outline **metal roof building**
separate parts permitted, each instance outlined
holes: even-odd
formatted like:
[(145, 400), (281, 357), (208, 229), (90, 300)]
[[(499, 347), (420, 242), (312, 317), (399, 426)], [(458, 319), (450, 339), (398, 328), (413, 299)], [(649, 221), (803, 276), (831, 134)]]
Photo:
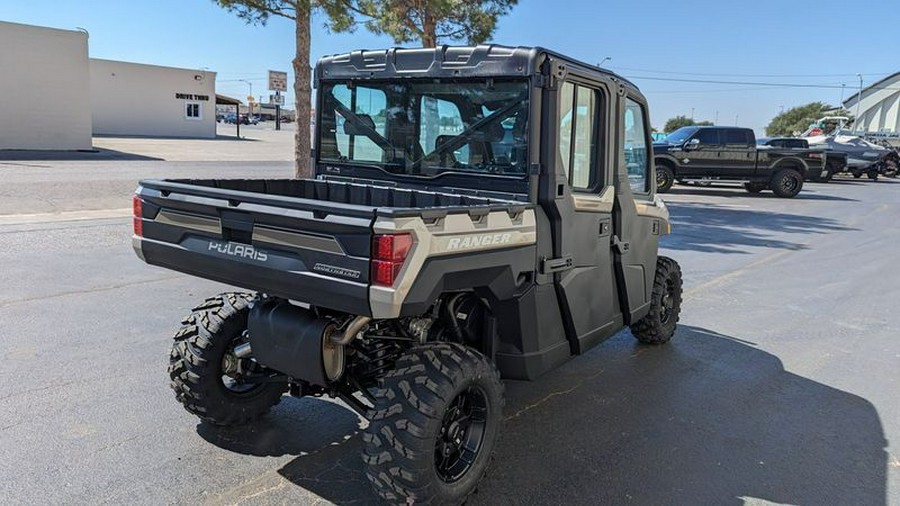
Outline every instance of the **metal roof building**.
[(897, 72), (873, 84), (845, 100), (842, 105), (853, 114), (859, 117), (853, 126), (854, 131), (882, 132), (887, 133), (900, 133), (900, 72)]

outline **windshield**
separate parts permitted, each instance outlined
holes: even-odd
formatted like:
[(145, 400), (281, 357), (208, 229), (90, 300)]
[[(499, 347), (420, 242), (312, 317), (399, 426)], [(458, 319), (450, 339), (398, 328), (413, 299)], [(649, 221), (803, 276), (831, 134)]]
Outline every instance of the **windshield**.
[(680, 144), (684, 142), (694, 134), (698, 129), (697, 127), (681, 127), (668, 135), (666, 138), (666, 142), (673, 144)]
[(485, 174), (522, 177), (526, 174), (528, 92), (527, 81), (472, 81), (411, 80), (402, 82), (328, 83), (324, 85), (319, 134), (319, 157), (322, 161), (375, 166), (391, 173), (432, 176), (447, 172)]

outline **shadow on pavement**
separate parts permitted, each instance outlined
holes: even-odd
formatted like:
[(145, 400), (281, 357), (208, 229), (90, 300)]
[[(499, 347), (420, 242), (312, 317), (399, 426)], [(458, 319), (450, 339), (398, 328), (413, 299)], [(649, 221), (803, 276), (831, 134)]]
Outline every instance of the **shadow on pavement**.
[[(744, 197), (750, 199), (782, 199), (770, 191), (766, 191), (756, 194), (751, 194), (739, 187), (732, 187), (714, 186), (706, 187), (674, 186), (669, 191), (662, 195), (664, 199), (666, 194), (679, 195), (713, 196), (724, 197)], [(844, 201), (855, 202), (858, 200), (854, 199), (819, 193), (810, 187), (805, 182), (804, 189), (791, 200), (812, 200), (835, 201)]]
[[(658, 347), (639, 346), (626, 332), (534, 382), (507, 382), (506, 420), (493, 465), (470, 504), (738, 504), (759, 499), (778, 503), (880, 505), (886, 503), (886, 443), (876, 409), (866, 400), (785, 371), (779, 359), (746, 342), (700, 328), (684, 326), (670, 345)], [(354, 415), (333, 404), (318, 413), (302, 415), (307, 423), (268, 417), (260, 428), (227, 436), (244, 442), (223, 444), (201, 426), (197, 429), (205, 438), (225, 448), (254, 455), (299, 454), (278, 472), (295, 484), (336, 504), (375, 504), (359, 455), (362, 446)], [(308, 400), (294, 401), (298, 413)]]
[(854, 229), (843, 226), (837, 220), (815, 216), (800, 215), (725, 206), (715, 204), (680, 202), (667, 202), (673, 224), (674, 234), (664, 237), (661, 243), (664, 247), (677, 250), (690, 250), (706, 252), (747, 254), (746, 247), (759, 247), (794, 250), (806, 249), (803, 243), (789, 241), (774, 234), (790, 234), (790, 237), (803, 234), (820, 234), (838, 231), (849, 231)]
[(286, 455), (310, 455), (344, 444), (359, 432), (359, 419), (356, 414), (337, 404), (316, 398), (306, 398), (298, 399), (285, 396), (277, 406), (267, 415), (252, 423), (231, 427), (222, 427), (203, 422), (197, 425), (197, 432), (202, 438), (220, 448), (242, 454), (267, 457), (276, 457)]
[(20, 150), (0, 150), (0, 162), (5, 161), (86, 161), (109, 160), (138, 161), (159, 161), (163, 160), (162, 158), (152, 157), (108, 149), (97, 148), (90, 150), (66, 151)]

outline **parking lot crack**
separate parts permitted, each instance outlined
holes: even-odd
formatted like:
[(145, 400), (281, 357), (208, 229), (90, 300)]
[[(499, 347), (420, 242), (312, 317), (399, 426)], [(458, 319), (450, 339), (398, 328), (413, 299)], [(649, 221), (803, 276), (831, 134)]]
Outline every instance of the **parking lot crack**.
[(604, 368), (583, 379), (573, 386), (567, 389), (550, 393), (539, 400), (522, 408), (512, 415), (505, 418), (504, 421), (508, 421), (516, 418), (556, 397), (567, 395), (576, 390), (589, 381), (594, 379), (599, 376), (604, 372)]

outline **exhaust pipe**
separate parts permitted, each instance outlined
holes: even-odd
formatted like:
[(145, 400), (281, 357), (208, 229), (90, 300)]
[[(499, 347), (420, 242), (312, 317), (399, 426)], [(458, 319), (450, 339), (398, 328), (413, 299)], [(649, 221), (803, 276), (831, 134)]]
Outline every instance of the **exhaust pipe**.
[(352, 342), (363, 328), (371, 322), (372, 318), (365, 316), (356, 316), (350, 323), (344, 331), (339, 337), (332, 337), (333, 342), (337, 345), (345, 346)]

